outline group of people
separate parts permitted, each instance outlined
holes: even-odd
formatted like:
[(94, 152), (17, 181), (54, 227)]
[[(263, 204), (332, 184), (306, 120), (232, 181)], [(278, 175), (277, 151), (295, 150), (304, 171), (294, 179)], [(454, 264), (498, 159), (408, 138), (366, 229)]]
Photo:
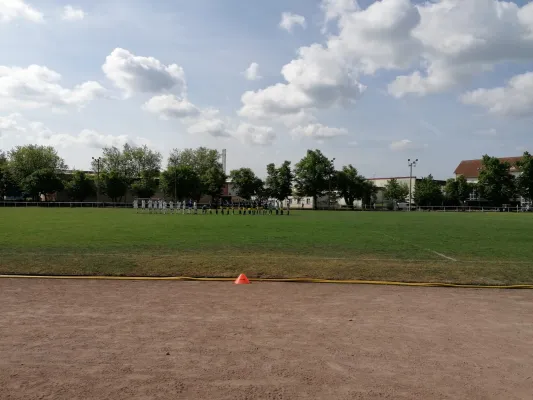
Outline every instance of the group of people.
[[(284, 209), (281, 203), (277, 202), (268, 202), (253, 201), (239, 203), (227, 202), (216, 204), (202, 205), (200, 209), (200, 214), (243, 215), (283, 215), (284, 211), (288, 216), (290, 213), (289, 205)], [(141, 200), (135, 199), (133, 203), (133, 208), (138, 212), (166, 214), (199, 214), (199, 209), (197, 202), (192, 200), (186, 201), (168, 202), (164, 200)]]

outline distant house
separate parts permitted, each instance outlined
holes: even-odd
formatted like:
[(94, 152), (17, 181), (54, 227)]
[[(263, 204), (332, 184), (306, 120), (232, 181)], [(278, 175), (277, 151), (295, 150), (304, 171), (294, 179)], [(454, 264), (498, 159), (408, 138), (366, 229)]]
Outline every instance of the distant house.
[[(482, 159), (477, 159), (473, 160), (462, 160), (454, 171), (456, 178), (461, 175), (466, 178), (467, 182), (474, 183), (478, 182), (480, 173), (482, 168)], [(503, 157), (498, 159), (502, 162), (508, 162), (511, 166), (509, 171), (512, 175), (517, 176), (521, 174), (520, 170), (515, 164), (523, 158), (521, 157)], [(469, 201), (481, 201), (479, 194), (475, 191), (473, 191), (470, 196)], [(526, 201), (524, 198), (520, 197), (520, 202), (522, 206), (531, 205), (531, 202)]]

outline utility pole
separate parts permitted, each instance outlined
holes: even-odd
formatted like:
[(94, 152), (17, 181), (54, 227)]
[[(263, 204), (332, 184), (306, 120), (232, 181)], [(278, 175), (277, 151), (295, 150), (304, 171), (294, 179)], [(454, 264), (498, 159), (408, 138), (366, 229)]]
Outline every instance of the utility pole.
[(410, 168), (410, 172), (409, 191), (409, 199), (408, 210), (411, 211), (412, 195), (412, 179), (413, 167), (416, 167), (418, 160), (418, 159), (413, 160), (415, 161), (411, 161), (411, 159), (408, 159), (408, 165)]
[(175, 159), (174, 162), (174, 202), (177, 202), (177, 163)]
[[(331, 209), (331, 184), (332, 176), (330, 173), (329, 180), (329, 184), (328, 201), (328, 209)], [(330, 160), (332, 164), (333, 164), (336, 159), (337, 158), (332, 158), (334, 159)]]
[(97, 203), (99, 203), (99, 182), (100, 164), (101, 159), (100, 157), (96, 158), (92, 157), (92, 161), (96, 161), (97, 167), (97, 186), (96, 191), (97, 199)]

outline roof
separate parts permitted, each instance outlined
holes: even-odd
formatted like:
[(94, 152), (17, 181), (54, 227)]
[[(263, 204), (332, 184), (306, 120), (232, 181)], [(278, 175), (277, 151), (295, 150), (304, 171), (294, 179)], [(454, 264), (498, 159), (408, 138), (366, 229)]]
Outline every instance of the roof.
[[(391, 177), (373, 178), (367, 178), (367, 180), (386, 180), (397, 179), (395, 180), (402, 179), (410, 179), (410, 177), (409, 176), (406, 176), (402, 177)], [(412, 178), (416, 178), (414, 175)]]
[[(454, 174), (458, 175), (462, 175), (468, 178), (476, 178), (479, 176), (479, 172), (482, 166), (482, 162), (481, 158), (476, 160), (465, 160), (461, 161), (457, 168), (455, 169)], [(501, 161), (510, 163), (512, 166), (510, 170), (513, 173), (519, 170), (514, 166), (516, 162), (522, 159), (522, 157), (504, 157), (502, 158), (497, 158)]]

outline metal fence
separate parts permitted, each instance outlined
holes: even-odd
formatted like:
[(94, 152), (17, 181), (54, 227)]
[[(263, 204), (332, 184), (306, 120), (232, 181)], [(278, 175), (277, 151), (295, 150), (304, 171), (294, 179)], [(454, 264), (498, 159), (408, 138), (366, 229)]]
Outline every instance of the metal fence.
[(82, 207), (87, 208), (133, 208), (133, 203), (124, 203), (102, 202), (34, 202), (30, 201), (26, 202), (22, 201), (0, 201), (0, 207), (33, 207), (56, 208), (78, 208)]
[[(133, 203), (95, 202), (52, 202), (12, 201), (0, 201), (0, 207), (33, 207), (56, 208), (121, 208), (125, 209), (129, 208), (133, 208)], [(441, 206), (419, 207), (413, 206), (411, 212), (533, 212), (533, 207), (512, 206), (498, 207), (470, 206)], [(401, 212), (408, 212), (407, 209), (390, 210), (385, 207), (378, 207), (358, 208), (352, 209), (345, 206), (341, 207), (337, 206), (333, 206), (330, 208), (322, 206), (317, 208), (319, 210), (344, 211), (378, 211)], [(299, 208), (293, 207), (290, 211), (299, 210), (312, 210), (312, 208)], [(203, 204), (198, 204), (199, 209)]]

